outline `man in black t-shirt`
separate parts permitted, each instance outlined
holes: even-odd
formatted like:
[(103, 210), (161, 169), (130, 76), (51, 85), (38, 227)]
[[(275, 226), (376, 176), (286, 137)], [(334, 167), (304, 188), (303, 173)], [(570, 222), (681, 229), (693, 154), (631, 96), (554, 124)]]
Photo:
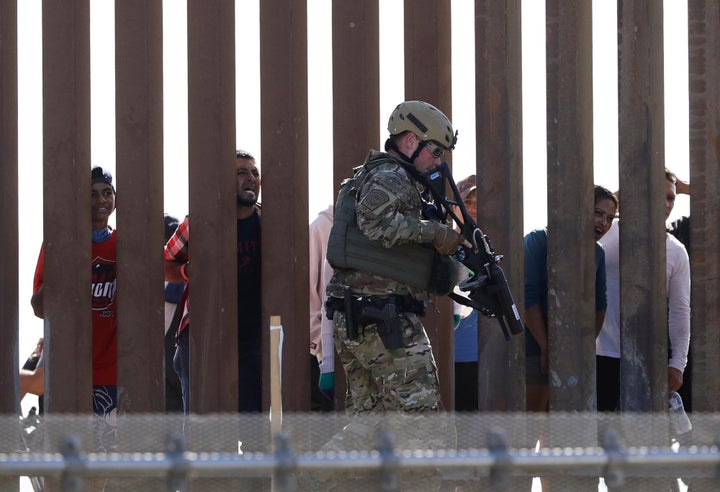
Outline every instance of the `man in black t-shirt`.
[[(257, 201), (260, 190), (260, 176), (253, 156), (239, 149), (236, 153), (237, 187), (237, 247), (238, 279), (238, 359), (239, 403), (238, 408), (240, 412), (260, 412), (262, 408), (261, 319), (261, 304), (260, 207)], [(185, 218), (165, 246), (165, 278), (169, 281), (188, 281), (191, 276), (189, 257), (189, 219)], [(181, 381), (185, 414), (189, 412), (189, 338), (187, 332), (190, 322), (189, 296), (185, 295), (182, 319), (177, 332), (177, 347), (173, 363), (175, 369)]]
[(238, 277), (238, 364), (239, 386), (239, 412), (262, 412), (261, 302), (261, 243), (260, 210), (257, 200), (260, 188), (260, 176), (253, 158), (249, 154), (238, 152), (237, 182), (238, 186), (237, 199), (237, 251)]

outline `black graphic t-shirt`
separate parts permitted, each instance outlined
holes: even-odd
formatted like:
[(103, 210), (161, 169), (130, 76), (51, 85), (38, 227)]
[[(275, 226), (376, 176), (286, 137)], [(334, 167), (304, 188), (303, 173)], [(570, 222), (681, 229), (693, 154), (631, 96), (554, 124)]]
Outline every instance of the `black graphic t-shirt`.
[(240, 347), (259, 347), (261, 338), (261, 239), (260, 218), (258, 212), (254, 212), (249, 218), (237, 220), (238, 305), (238, 342)]

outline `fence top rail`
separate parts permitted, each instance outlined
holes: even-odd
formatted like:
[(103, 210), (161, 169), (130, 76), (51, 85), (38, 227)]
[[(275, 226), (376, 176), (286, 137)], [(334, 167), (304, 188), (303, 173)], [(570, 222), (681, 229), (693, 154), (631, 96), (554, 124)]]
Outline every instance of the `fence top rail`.
[(0, 453), (0, 476), (24, 476), (28, 475), (59, 476), (73, 469), (84, 476), (120, 476), (161, 477), (171, 473), (187, 473), (195, 477), (229, 476), (269, 476), (280, 471), (292, 472), (325, 470), (344, 471), (376, 471), (389, 468), (408, 469), (471, 469), (488, 472), (498, 467), (512, 469), (514, 474), (526, 475), (557, 473), (571, 471), (591, 475), (600, 475), (610, 466), (630, 472), (651, 473), (657, 476), (676, 476), (680, 468), (685, 476), (711, 476), (720, 464), (720, 452), (717, 446), (706, 447), (655, 448), (635, 447), (620, 451), (591, 448), (557, 449), (534, 452), (530, 450), (419, 451), (359, 452), (337, 453), (270, 454), (194, 453), (93, 453), (72, 455), (57, 453)]

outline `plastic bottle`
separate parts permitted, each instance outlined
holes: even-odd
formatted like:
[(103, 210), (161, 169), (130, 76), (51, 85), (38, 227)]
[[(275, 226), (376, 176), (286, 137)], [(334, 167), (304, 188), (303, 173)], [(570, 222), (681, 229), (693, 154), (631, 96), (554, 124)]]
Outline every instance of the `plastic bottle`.
[(684, 434), (692, 429), (692, 425), (688, 416), (684, 409), (684, 407), (682, 399), (678, 393), (673, 391), (668, 394), (668, 410), (671, 429), (677, 435)]

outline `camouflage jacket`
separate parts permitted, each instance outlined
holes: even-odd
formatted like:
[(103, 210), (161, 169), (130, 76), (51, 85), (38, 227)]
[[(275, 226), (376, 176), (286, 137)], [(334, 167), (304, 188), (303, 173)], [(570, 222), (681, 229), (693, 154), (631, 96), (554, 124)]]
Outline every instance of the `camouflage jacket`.
[[(430, 221), (422, 219), (423, 200), (420, 194), (424, 187), (412, 178), (402, 166), (400, 159), (392, 154), (371, 150), (364, 165), (381, 163), (368, 171), (359, 171), (367, 173), (358, 192), (356, 207), (356, 216), (359, 229), (370, 239), (378, 241), (385, 247), (389, 248), (394, 245), (409, 242), (421, 242), (421, 233)], [(423, 300), (430, 299), (427, 291), (384, 277), (357, 270), (336, 270), (327, 288), (328, 296), (343, 297), (345, 288), (349, 287), (353, 293), (359, 296), (373, 295), (379, 296), (412, 294), (416, 299)]]

